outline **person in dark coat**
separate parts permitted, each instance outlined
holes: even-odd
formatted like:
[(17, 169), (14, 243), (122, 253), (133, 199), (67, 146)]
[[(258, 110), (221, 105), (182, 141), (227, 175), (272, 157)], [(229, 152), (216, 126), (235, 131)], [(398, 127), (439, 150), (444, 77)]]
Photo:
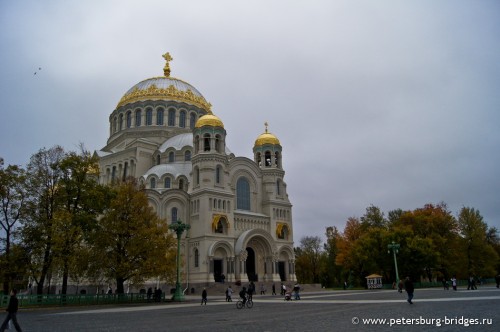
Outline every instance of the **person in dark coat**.
[(207, 292), (205, 287), (202, 292), (202, 298), (201, 305), (205, 304), (206, 306), (207, 302)]
[(408, 303), (413, 304), (412, 299), (413, 299), (414, 291), (414, 286), (410, 278), (411, 277), (406, 277), (405, 284), (404, 282), (406, 293), (407, 291), (408, 297), (407, 302), (410, 302)]
[(17, 318), (18, 304), (17, 293), (17, 289), (12, 289), (11, 294), (8, 306), (6, 310), (8, 313), (5, 319), (0, 328), (0, 332), (4, 332), (5, 331), (10, 320), (12, 320), (13, 324), (16, 329), (16, 331), (22, 331), (22, 330), (18, 323)]

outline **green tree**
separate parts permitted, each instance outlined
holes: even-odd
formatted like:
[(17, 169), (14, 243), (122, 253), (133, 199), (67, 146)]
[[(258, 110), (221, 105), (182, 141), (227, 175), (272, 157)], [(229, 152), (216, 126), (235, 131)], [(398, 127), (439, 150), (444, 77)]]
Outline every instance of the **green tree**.
[(27, 201), (27, 210), (28, 212), (22, 222), (23, 226), (21, 234), (23, 245), (30, 259), (28, 265), (31, 273), (37, 285), (37, 293), (42, 294), (46, 279), (49, 277), (53, 267), (55, 239), (57, 237), (56, 218), (60, 202), (58, 198), (60, 185), (59, 183), (63, 174), (59, 166), (65, 155), (63, 148), (58, 146), (48, 149), (44, 148), (32, 156), (27, 167), (27, 191), (29, 194)]
[(484, 221), (479, 211), (468, 207), (463, 207), (460, 211), (458, 219), (458, 222), (462, 246), (466, 256), (467, 272), (472, 276), (491, 276), (495, 275), (495, 268), (499, 258), (493, 246), (488, 241), (488, 234), (491, 239), (491, 233), (489, 234), (488, 226)]
[[(98, 168), (96, 158), (82, 148), (82, 152), (78, 154), (74, 152), (68, 153), (59, 164), (62, 174), (59, 184), (59, 193), (58, 198), (61, 202), (59, 209), (56, 213), (54, 220), (54, 227), (58, 230), (54, 239), (55, 261), (62, 271), (62, 295), (67, 293), (68, 278), (72, 269), (82, 273), (89, 263), (84, 260), (85, 243), (93, 227), (95, 227), (98, 215), (102, 213), (109, 202), (109, 190), (105, 187), (98, 184), (98, 174), (94, 174)], [(73, 273), (73, 277), (78, 277)]]
[(18, 258), (12, 250), (12, 246), (14, 243), (14, 237), (16, 228), (25, 211), (26, 193), (25, 184), (26, 178), (24, 169), (16, 165), (9, 165), (4, 170), (3, 163), (3, 159), (0, 158), (0, 226), (5, 235), (1, 240), (3, 252), (0, 256), (0, 278), (3, 282), (3, 293), (7, 295), (12, 285), (12, 281), (18, 276)]
[(117, 184), (114, 188), (114, 194), (109, 207), (104, 213), (93, 232), (92, 239), (92, 250), (96, 254), (95, 263), (106, 277), (116, 281), (118, 293), (124, 293), (124, 284), (127, 280), (133, 284), (142, 284), (145, 279), (159, 276), (163, 279), (172, 280), (175, 275), (176, 240), (168, 232), (168, 226), (166, 220), (160, 219), (148, 204), (148, 199), (143, 189), (139, 187), (133, 179), (129, 179), (125, 182)]
[(316, 236), (317, 237), (305, 237), (301, 238), (299, 248), (296, 248), (295, 252), (296, 256), (296, 270), (297, 278), (303, 283), (320, 283), (320, 264), (322, 253), (322, 241), (320, 237)]

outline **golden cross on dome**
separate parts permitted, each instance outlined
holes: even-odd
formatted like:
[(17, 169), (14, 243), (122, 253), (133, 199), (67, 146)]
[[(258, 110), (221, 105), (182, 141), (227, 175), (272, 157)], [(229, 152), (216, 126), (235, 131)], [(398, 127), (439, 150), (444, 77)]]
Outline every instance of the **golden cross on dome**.
[(173, 59), (169, 53), (170, 52), (168, 52), (161, 56), (165, 59), (166, 63), (163, 69), (164, 71), (164, 75), (167, 77), (171, 76), (170, 75), (170, 69), (169, 62), (173, 60)]
[(265, 124), (265, 133), (268, 133), (268, 122), (263, 123)]

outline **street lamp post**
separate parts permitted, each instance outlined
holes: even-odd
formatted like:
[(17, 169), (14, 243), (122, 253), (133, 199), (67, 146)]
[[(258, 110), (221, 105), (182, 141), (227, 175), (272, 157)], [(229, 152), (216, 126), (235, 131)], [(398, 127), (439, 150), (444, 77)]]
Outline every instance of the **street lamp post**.
[(184, 223), (180, 220), (178, 220), (169, 225), (169, 229), (173, 230), (177, 235), (177, 248), (176, 269), (177, 275), (176, 282), (176, 286), (174, 295), (172, 299), (179, 302), (184, 300), (184, 296), (183, 292), (181, 288), (180, 277), (180, 243), (181, 237), (183, 232), (190, 229), (190, 225)]
[(399, 278), (397, 262), (396, 258), (396, 254), (397, 254), (400, 247), (400, 244), (396, 244), (393, 240), (392, 243), (388, 245), (388, 252), (389, 254), (392, 249), (394, 261), (395, 266), (396, 280), (396, 284), (399, 284)]

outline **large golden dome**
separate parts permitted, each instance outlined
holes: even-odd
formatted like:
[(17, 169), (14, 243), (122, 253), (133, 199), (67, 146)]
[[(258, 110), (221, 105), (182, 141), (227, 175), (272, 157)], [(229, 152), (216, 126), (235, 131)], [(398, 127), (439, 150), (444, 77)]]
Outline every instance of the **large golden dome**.
[(200, 128), (204, 126), (219, 127), (220, 127), (224, 128), (224, 125), (222, 121), (216, 116), (211, 112), (208, 112), (210, 113), (204, 115), (198, 119), (195, 125), (195, 128)]
[(267, 124), (266, 122), (265, 127), (266, 125), (265, 132), (259, 136), (256, 140), (254, 145), (255, 147), (262, 146), (267, 144), (276, 145), (280, 145), (280, 141), (279, 140), (276, 136), (271, 133), (269, 133), (267, 128)]
[(139, 101), (154, 100), (174, 100), (180, 102), (184, 102), (188, 104), (196, 106), (208, 112), (210, 111), (211, 106), (197, 89), (188, 83), (182, 80), (176, 78), (170, 77), (170, 70), (169, 63), (172, 59), (168, 53), (163, 56), (167, 62), (164, 68), (164, 77), (153, 77), (140, 82), (135, 85), (126, 92), (118, 103), (117, 108), (132, 103)]

